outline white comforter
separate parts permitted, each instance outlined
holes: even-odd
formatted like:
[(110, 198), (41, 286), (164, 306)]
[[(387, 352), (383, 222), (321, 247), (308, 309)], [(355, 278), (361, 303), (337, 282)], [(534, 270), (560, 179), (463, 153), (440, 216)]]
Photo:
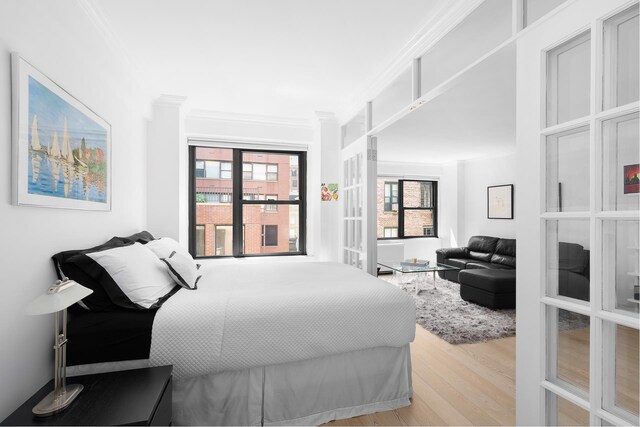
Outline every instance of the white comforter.
[(212, 265), (206, 267), (195, 291), (181, 290), (167, 301), (158, 311), (153, 325), (150, 361), (152, 365), (173, 364), (175, 378), (185, 378), (219, 372), (290, 362), (382, 346), (400, 347), (414, 340), (415, 330), (415, 306), (412, 298), (401, 290), (352, 267), (336, 263), (297, 263)]

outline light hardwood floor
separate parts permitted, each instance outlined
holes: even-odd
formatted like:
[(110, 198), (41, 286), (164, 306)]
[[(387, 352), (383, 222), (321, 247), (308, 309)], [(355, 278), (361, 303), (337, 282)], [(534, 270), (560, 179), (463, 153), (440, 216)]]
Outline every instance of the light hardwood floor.
[(515, 337), (506, 338), (477, 344), (452, 345), (416, 325), (416, 339), (411, 345), (414, 394), (411, 405), (400, 409), (331, 422), (327, 425), (390, 425), (394, 426), (413, 425), (515, 425)]

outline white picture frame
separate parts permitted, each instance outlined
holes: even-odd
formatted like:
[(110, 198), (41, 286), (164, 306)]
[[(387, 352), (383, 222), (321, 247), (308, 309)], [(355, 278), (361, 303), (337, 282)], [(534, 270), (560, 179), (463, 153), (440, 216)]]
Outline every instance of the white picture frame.
[(12, 69), (12, 201), (14, 205), (102, 211), (111, 211), (112, 172), (111, 125), (26, 61), (17, 53), (11, 53)]

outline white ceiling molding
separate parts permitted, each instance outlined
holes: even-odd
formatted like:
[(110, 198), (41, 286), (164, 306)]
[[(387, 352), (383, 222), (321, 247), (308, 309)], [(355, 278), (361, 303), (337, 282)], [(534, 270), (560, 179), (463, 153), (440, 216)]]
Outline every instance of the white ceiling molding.
[(154, 105), (158, 105), (162, 106), (163, 105), (182, 106), (187, 101), (187, 97), (185, 96), (172, 95), (162, 94), (154, 103)]
[(411, 39), (399, 50), (395, 58), (384, 71), (365, 90), (350, 97), (341, 110), (337, 114), (340, 124), (345, 123), (365, 107), (366, 103), (374, 98), (412, 63), (413, 59), (421, 56), (450, 31), (485, 0), (452, 0), (442, 6), (430, 19), (425, 22)]
[(316, 118), (320, 121), (336, 121), (337, 119), (334, 113), (330, 112), (319, 111), (315, 111)]
[[(92, 0), (75, 0), (76, 3), (92, 23), (96, 30), (114, 54), (122, 60), (122, 62), (137, 72), (135, 61), (129, 56), (128, 51), (123, 43), (118, 36), (114, 33), (108, 20), (98, 5)], [(139, 81), (141, 80), (138, 73), (132, 77)]]
[(224, 112), (204, 110), (193, 110), (186, 115), (188, 119), (228, 122), (253, 125), (257, 124), (271, 126), (308, 129), (312, 127), (312, 123), (306, 119), (271, 116), (257, 115)]

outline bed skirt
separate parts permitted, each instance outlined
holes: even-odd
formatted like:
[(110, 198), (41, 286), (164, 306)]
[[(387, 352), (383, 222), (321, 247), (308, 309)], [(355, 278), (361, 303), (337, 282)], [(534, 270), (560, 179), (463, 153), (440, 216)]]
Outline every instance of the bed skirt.
[[(337, 419), (342, 419), (409, 406), (412, 393), (410, 345), (400, 347), (382, 347), (339, 354), (301, 361), (220, 373), (173, 381), (173, 425), (318, 425)], [(116, 370), (132, 369), (149, 366), (148, 360), (73, 366), (70, 375), (78, 375)]]
[(230, 372), (226, 372), (182, 380), (174, 381), (173, 394), (173, 421), (175, 425), (318, 425), (330, 421), (408, 406), (412, 395), (410, 350), (408, 345), (399, 348), (383, 347), (340, 354), (302, 361)]

